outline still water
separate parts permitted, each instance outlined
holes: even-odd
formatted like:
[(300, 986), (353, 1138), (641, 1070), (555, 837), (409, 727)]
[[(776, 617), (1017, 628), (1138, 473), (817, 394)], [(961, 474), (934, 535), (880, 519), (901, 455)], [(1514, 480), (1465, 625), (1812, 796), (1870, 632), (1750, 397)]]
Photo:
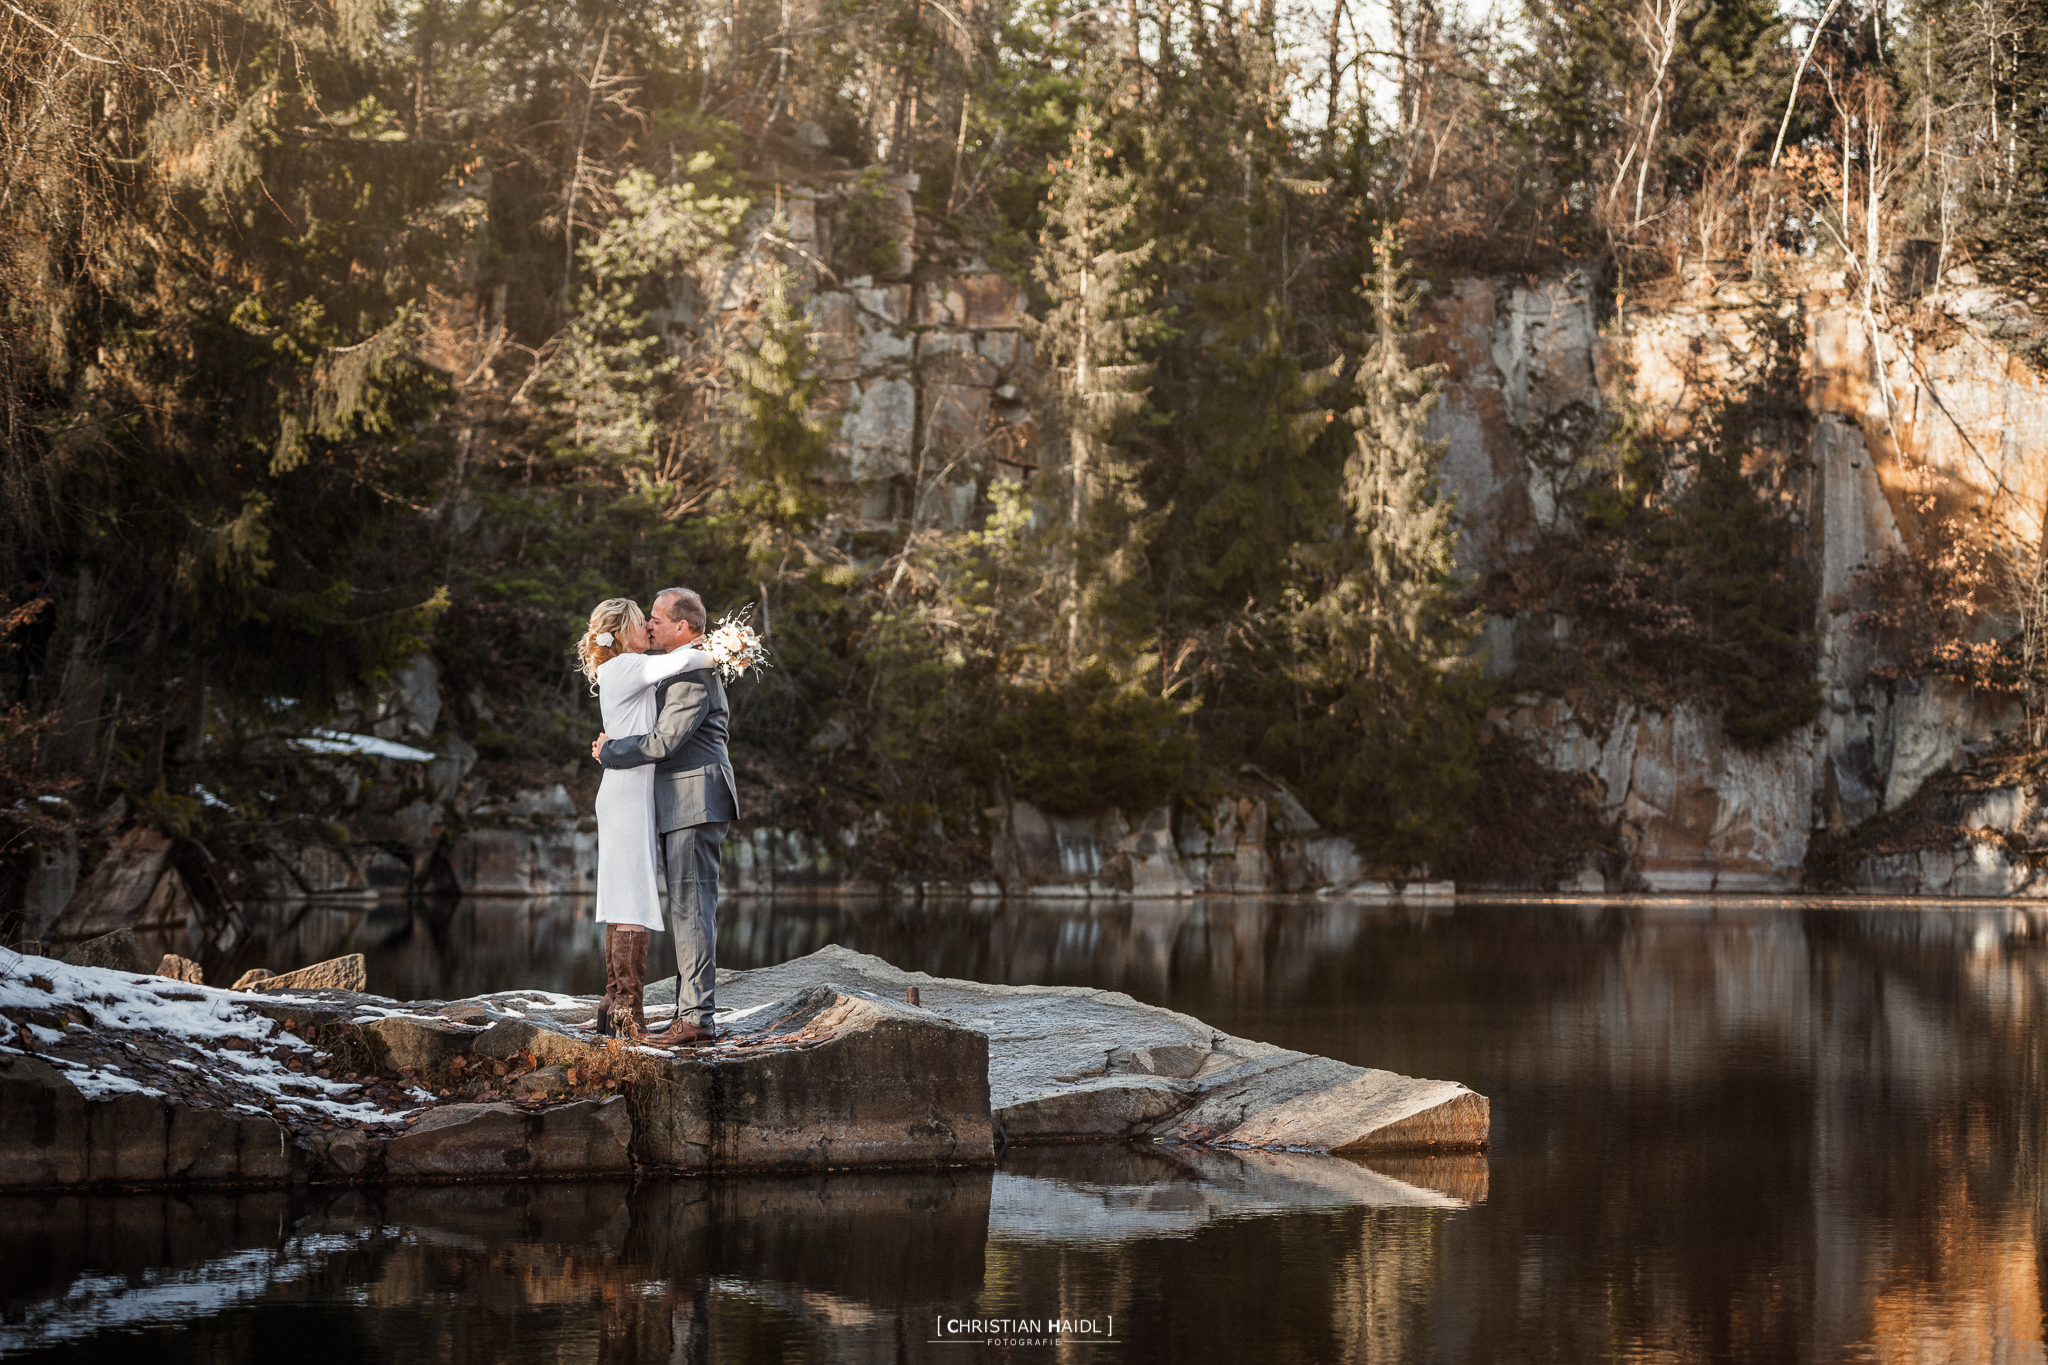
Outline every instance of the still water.
[[(44, 1360), (542, 1361), (949, 1361), (984, 1359), (1350, 1361), (2043, 1360), (2044, 1080), (2048, 1080), (2048, 911), (1714, 901), (1465, 903), (1429, 909), (1232, 899), (1113, 906), (740, 901), (722, 910), (721, 964), (762, 966), (835, 942), (942, 976), (1115, 988), (1249, 1037), (1413, 1074), (1459, 1079), (1492, 1098), (1493, 1148), (1485, 1157), (1244, 1169), (1122, 1147), (1013, 1150), (998, 1171), (723, 1181), (0, 1201), (0, 1356)], [(400, 996), (460, 995), (524, 984), (591, 992), (601, 983), (597, 929), (574, 903), (467, 902), (456, 906), (286, 912), (220, 971), (365, 951), (373, 990)], [(962, 1345), (948, 1321), (1058, 1317), (1073, 1324), (1064, 1345)]]

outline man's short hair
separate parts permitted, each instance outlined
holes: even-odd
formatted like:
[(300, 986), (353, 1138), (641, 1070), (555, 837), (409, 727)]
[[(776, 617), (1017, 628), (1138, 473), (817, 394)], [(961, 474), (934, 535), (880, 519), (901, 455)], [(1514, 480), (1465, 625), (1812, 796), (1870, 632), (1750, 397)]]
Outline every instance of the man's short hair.
[(670, 622), (687, 621), (695, 633), (705, 632), (708, 618), (705, 607), (700, 596), (692, 590), (681, 587), (670, 587), (655, 594), (654, 605)]

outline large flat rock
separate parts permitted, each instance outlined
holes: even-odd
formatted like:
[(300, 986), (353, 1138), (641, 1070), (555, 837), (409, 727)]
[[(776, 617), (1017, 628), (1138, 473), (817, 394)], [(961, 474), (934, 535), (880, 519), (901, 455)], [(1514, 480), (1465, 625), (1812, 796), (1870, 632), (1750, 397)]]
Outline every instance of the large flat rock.
[(928, 1013), (822, 987), (802, 987), (732, 1023), (717, 1046), (675, 1051), (628, 1046), (592, 1035), (593, 1001), (528, 990), (452, 1002), (400, 1002), (338, 989), (250, 993), (9, 953), (0, 970), (0, 1189), (274, 1183), (301, 1180), (361, 1183), (902, 1166), (991, 1165), (996, 1157), (984, 1035)]
[(971, 1028), (898, 1004), (818, 984), (765, 1002), (732, 1024), (734, 1046), (646, 1058), (652, 1080), (639, 1098), (643, 1111), (635, 1148), (644, 1163), (686, 1170), (712, 1170), (993, 1163), (996, 1134), (988, 1099), (988, 1039)]
[(771, 969), (721, 975), (721, 1038), (714, 1046), (668, 1052), (594, 1037), (592, 1000), (521, 990), (451, 1002), (399, 1002), (341, 989), (249, 993), (8, 953), (0, 971), (0, 1190), (332, 1181), (354, 1183), (994, 1165), (998, 1144), (1158, 1138), (1195, 1148), (1304, 1153), (1476, 1150), (1487, 1143), (1487, 1100), (1454, 1083), (1398, 1076), (1232, 1037), (1191, 1018), (1111, 992), (1074, 988), (992, 986), (901, 971), (874, 957), (833, 947)]
[(1233, 1037), (1189, 1016), (1141, 1003), (1122, 993), (1076, 987), (992, 985), (904, 971), (876, 958), (831, 945), (803, 958), (747, 973), (720, 973), (719, 1000), (738, 1013), (818, 987), (896, 1007), (916, 987), (920, 1005), (900, 1006), (986, 1035), (990, 1105), (1005, 1140), (1014, 1143), (1144, 1137), (1278, 1149), (1352, 1153), (1475, 1150), (1487, 1146), (1490, 1119), (1487, 1099), (1456, 1082), (1412, 1078)]

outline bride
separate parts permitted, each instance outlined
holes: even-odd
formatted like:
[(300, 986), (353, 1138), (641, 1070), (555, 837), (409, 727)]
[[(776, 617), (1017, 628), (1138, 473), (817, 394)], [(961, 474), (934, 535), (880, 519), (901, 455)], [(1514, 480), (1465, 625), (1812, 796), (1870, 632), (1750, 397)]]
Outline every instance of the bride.
[[(596, 799), (598, 877), (595, 918), (605, 926), (606, 991), (599, 1004), (596, 1028), (600, 1033), (650, 1042), (643, 1011), (648, 932), (664, 928), (658, 869), (659, 854), (653, 791), (655, 768), (606, 768)], [(629, 598), (613, 598), (597, 604), (577, 649), (581, 670), (599, 697), (604, 730), (611, 735), (641, 735), (654, 728), (656, 685), (678, 673), (712, 667), (711, 657), (700, 648), (684, 647), (659, 656), (646, 654), (652, 638), (643, 611)]]

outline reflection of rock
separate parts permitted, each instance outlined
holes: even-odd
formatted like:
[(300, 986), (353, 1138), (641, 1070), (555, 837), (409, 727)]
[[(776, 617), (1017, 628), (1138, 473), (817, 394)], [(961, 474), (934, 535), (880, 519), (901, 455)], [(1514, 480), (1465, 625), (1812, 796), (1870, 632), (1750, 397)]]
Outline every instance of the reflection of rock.
[[(8, 1229), (16, 1244), (44, 1249), (33, 1262), (10, 1266), (9, 1312), (0, 1326), (0, 1353), (46, 1348), (114, 1332), (181, 1327), (202, 1355), (236, 1353), (208, 1331), (236, 1331), (265, 1308), (299, 1320), (313, 1284), (352, 1286), (367, 1273), (378, 1314), (356, 1319), (357, 1345), (368, 1358), (403, 1358), (419, 1311), (457, 1325), (465, 1357), (516, 1360), (557, 1323), (579, 1341), (601, 1328), (601, 1358), (691, 1359), (703, 1325), (692, 1314), (713, 1284), (727, 1300), (786, 1306), (795, 1325), (826, 1333), (827, 1358), (889, 1359), (905, 1304), (954, 1310), (982, 1293), (991, 1175), (985, 1170), (660, 1182), (453, 1183), (152, 1196), (64, 1195), (12, 1201)], [(445, 1295), (453, 1273), (470, 1316), (450, 1317)], [(852, 1355), (846, 1349), (848, 1331), (873, 1332)]]
[(1490, 1121), (1486, 1099), (1453, 1082), (1418, 1080), (1227, 1036), (1188, 1016), (1140, 1004), (1124, 994), (1076, 987), (1000, 986), (904, 972), (881, 960), (833, 946), (797, 960), (720, 980), (720, 999), (741, 1009), (802, 987), (829, 984), (840, 990), (899, 1000), (910, 985), (919, 988), (922, 1009), (987, 1035), (990, 1103), (1008, 1141), (1171, 1135), (1198, 1126), (1206, 1140), (1352, 1151), (1484, 1147)]
[(1480, 1154), (1418, 1155), (1402, 1154), (1359, 1159), (1369, 1169), (1409, 1185), (1436, 1191), (1455, 1201), (1469, 1205), (1484, 1202), (1489, 1193), (1490, 1174), (1487, 1156)]
[[(991, 1192), (990, 1237), (1026, 1241), (1119, 1241), (1158, 1236), (1183, 1236), (1216, 1220), (1287, 1211), (1344, 1207), (1457, 1209), (1478, 1201), (1444, 1192), (1449, 1179), (1413, 1183), (1353, 1159), (1314, 1157), (1283, 1153), (1218, 1151), (1181, 1147), (1026, 1147), (1005, 1156)], [(1427, 1176), (1429, 1164), (1459, 1162), (1463, 1188), (1484, 1199), (1484, 1157), (1436, 1157), (1410, 1163), (1414, 1173)], [(1475, 1163), (1481, 1176), (1475, 1184), (1467, 1174)]]

